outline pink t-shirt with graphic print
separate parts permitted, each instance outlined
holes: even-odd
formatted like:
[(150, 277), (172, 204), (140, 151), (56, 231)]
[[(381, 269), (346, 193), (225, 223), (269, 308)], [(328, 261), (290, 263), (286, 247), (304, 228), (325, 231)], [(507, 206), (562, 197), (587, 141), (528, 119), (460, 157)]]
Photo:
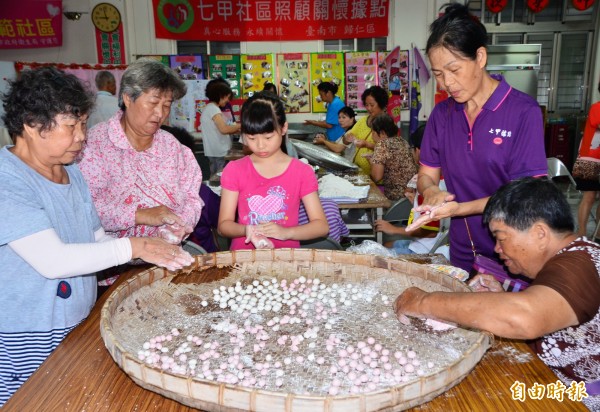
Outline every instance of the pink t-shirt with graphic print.
[[(293, 227), (298, 225), (298, 215), (300, 203), (303, 197), (318, 190), (318, 184), (315, 174), (311, 167), (293, 158), (288, 167), (282, 174), (273, 178), (265, 178), (257, 172), (249, 156), (229, 163), (222, 172), (221, 181), (222, 187), (233, 192), (238, 192), (238, 223), (245, 225), (264, 223), (272, 221), (284, 227)], [(232, 239), (231, 250), (250, 249), (255, 248), (251, 243), (245, 244), (245, 237)], [(271, 239), (276, 248), (299, 248), (299, 241)]]

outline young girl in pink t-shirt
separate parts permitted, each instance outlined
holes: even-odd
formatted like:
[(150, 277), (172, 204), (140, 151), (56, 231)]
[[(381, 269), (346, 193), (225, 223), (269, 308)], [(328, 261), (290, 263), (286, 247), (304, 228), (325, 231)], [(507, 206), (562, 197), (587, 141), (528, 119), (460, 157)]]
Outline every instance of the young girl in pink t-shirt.
[[(267, 93), (256, 93), (244, 103), (241, 113), (241, 130), (245, 145), (251, 150), (252, 154), (236, 161), (230, 162), (223, 171), (221, 178), (222, 190), (218, 229), (223, 236), (232, 238), (231, 250), (259, 248), (268, 248), (299, 247), (299, 240), (308, 240), (326, 236), (329, 230), (326, 218), (318, 197), (318, 183), (312, 168), (287, 154), (285, 147), (285, 137), (288, 127), (283, 104), (277, 97)], [(301, 200), (304, 205), (309, 219), (309, 223), (298, 226), (298, 213)]]

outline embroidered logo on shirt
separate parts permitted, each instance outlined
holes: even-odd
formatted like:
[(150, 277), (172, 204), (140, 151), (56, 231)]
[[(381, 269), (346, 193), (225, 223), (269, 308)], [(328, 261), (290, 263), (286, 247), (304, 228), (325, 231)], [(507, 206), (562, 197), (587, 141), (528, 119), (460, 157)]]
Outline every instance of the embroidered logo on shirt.
[(248, 204), (250, 211), (249, 216), (250, 224), (256, 224), (285, 219), (285, 212), (277, 213), (284, 208), (284, 200), (286, 196), (286, 190), (280, 186), (276, 186), (268, 189), (266, 198), (260, 195), (255, 195), (248, 198)]
[(502, 144), (503, 140), (502, 138), (498, 137), (497, 137), (493, 139), (493, 143), (497, 145), (498, 145)]
[(508, 138), (512, 136), (512, 131), (499, 128), (491, 128), (488, 133), (492, 135), (501, 137), (506, 138)]
[(71, 287), (69, 283), (65, 281), (60, 281), (58, 285), (57, 292), (57, 296), (62, 298), (65, 299), (69, 298), (71, 295), (72, 291)]

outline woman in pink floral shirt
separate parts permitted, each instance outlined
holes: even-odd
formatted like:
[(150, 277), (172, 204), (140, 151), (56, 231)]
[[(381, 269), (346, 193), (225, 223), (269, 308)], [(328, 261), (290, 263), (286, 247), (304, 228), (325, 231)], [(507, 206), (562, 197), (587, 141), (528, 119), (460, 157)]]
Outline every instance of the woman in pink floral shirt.
[(159, 128), (170, 113), (171, 103), (185, 95), (187, 87), (174, 71), (157, 61), (140, 59), (129, 66), (122, 78), (119, 99), (120, 110), (110, 119), (93, 127), (87, 134), (87, 142), (79, 166), (89, 186), (103, 226), (108, 233), (116, 237), (144, 236), (161, 237), (172, 243), (178, 244), (191, 232), (199, 219), (203, 204), (199, 196), (199, 190), (202, 179), (201, 170), (191, 150), (180, 144), (174, 136)]

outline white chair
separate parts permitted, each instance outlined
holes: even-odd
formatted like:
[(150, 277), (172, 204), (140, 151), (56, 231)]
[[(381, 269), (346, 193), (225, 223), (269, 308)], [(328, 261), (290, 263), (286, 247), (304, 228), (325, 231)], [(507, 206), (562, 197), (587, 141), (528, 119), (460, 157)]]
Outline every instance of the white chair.
[[(568, 169), (560, 159), (553, 157), (549, 157), (551, 158), (547, 158), (548, 176), (551, 180), (558, 177), (566, 177), (569, 179), (570, 183), (567, 189), (567, 198), (570, 198), (570, 191), (571, 185), (576, 189), (576, 183), (574, 179)], [(580, 192), (576, 190), (576, 191), (579, 196)]]

